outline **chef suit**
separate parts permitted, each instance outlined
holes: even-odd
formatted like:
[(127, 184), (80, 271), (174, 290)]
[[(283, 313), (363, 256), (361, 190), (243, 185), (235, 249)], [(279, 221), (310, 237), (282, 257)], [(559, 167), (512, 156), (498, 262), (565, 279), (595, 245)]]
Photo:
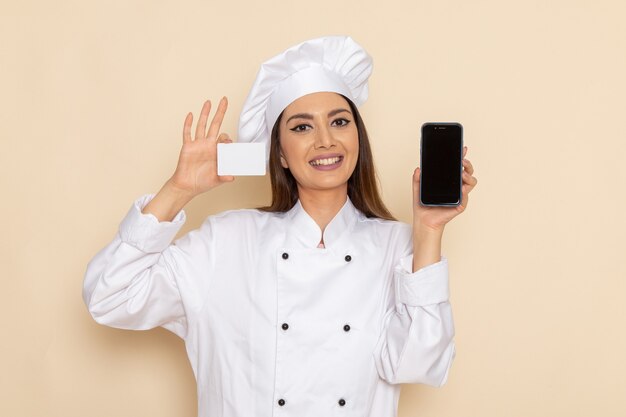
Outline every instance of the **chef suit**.
[[(154, 215), (141, 213), (154, 194), (147, 194), (136, 200), (121, 223), (115, 238), (90, 261), (85, 275), (83, 297), (96, 322), (117, 328), (143, 330), (161, 326), (182, 337), (197, 381), (198, 409), (199, 417), (325, 417), (329, 416), (396, 417), (401, 383), (421, 383), (439, 387), (446, 382), (455, 353), (453, 320), (449, 298), (447, 259), (443, 259), (412, 273), (412, 226), (399, 222), (365, 217), (348, 199), (323, 232), (298, 202), (286, 213), (270, 213), (252, 209), (234, 210), (207, 217), (201, 226), (171, 243), (187, 217), (182, 209), (171, 222), (159, 222)], [(317, 248), (323, 237), (325, 248)]]

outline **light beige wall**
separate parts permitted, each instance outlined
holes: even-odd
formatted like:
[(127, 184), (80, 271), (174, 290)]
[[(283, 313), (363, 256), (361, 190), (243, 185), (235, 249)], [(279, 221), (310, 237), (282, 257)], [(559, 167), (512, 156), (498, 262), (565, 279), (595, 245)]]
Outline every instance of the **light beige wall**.
[[(0, 416), (196, 416), (195, 382), (181, 340), (164, 330), (129, 332), (98, 326), (89, 316), (80, 296), (86, 262), (111, 239), (134, 197), (157, 190), (175, 168), (185, 114), (191, 110), (196, 117), (204, 100), (228, 95), (231, 105), (223, 129), (235, 136), (238, 114), (261, 61), (302, 40), (328, 34), (348, 34), (367, 48), (375, 61), (368, 102), (362, 110), (371, 135), (385, 199), (397, 217), (410, 222), (410, 178), (418, 159), (419, 126), (425, 121), (461, 121), (479, 182), (467, 212), (448, 226), (443, 248), (451, 263), (451, 288), (457, 335), (458, 354), (447, 385), (440, 389), (421, 386), (403, 386), (399, 416), (443, 417), (626, 416), (625, 301), (626, 292), (624, 162), (626, 151), (626, 7), (621, 0), (572, 1), (430, 0), (367, 2), (362, 0), (272, 1), (19, 1), (0, 4), (0, 180), (2, 232)], [(269, 202), (268, 178), (242, 178), (194, 201), (187, 208), (189, 219), (182, 232), (198, 227), (206, 215), (229, 208), (248, 207)]]

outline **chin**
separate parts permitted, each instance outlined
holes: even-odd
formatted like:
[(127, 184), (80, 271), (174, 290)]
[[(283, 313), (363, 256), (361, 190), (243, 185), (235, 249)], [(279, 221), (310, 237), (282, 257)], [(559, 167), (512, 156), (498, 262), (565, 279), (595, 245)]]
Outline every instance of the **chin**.
[(344, 181), (340, 181), (328, 179), (327, 181), (313, 181), (309, 182), (304, 188), (315, 190), (331, 190), (339, 188), (345, 188), (347, 191), (347, 179)]
[(322, 171), (306, 172), (306, 175), (299, 176), (294, 175), (296, 181), (301, 188), (309, 190), (330, 190), (343, 187), (347, 189), (347, 183), (352, 174), (353, 170), (349, 172), (334, 172), (330, 171), (324, 172)]

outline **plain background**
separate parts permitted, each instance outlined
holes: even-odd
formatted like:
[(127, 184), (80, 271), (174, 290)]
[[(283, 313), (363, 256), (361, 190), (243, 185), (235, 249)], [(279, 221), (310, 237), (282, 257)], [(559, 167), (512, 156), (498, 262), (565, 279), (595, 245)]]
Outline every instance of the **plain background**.
[[(459, 121), (465, 126), (465, 140), (479, 181), (466, 212), (446, 227), (443, 252), (450, 260), (452, 297), (458, 353), (446, 387), (403, 385), (399, 416), (445, 417), (626, 416), (626, 349), (624, 297), (626, 293), (624, 163), (626, 151), (626, 7), (622, 0), (525, 0), (296, 1), (62, 1), (2, 1), (0, 8), (0, 167), (1, 269), (0, 416), (166, 416), (195, 417), (196, 409), (195, 381), (181, 339), (161, 328), (141, 333), (102, 327), (91, 319), (81, 299), (83, 273), (89, 260), (111, 240), (133, 200), (144, 193), (157, 192), (176, 167), (185, 113), (194, 112), (194, 126), (203, 101), (228, 96), (231, 104), (222, 129), (236, 139), (238, 115), (261, 62), (295, 44), (322, 35), (349, 34), (375, 58), (369, 100), (361, 109), (371, 137), (385, 201), (398, 219), (411, 222), (411, 174), (418, 161), (419, 126), (426, 121)], [(180, 234), (199, 226), (206, 216), (226, 209), (258, 206), (269, 202), (269, 178), (241, 178), (196, 199), (185, 208), (189, 218)]]

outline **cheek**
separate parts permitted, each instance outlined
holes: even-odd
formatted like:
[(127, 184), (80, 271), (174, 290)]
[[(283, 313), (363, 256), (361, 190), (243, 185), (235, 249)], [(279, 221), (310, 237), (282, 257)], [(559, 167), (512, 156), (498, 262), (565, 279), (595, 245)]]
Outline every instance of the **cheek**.
[(358, 147), (356, 148), (355, 149), (353, 159), (351, 166), (351, 170), (354, 171), (358, 163), (359, 155)]
[(349, 152), (350, 152), (352, 156), (352, 160), (350, 166), (351, 173), (352, 172), (353, 172), (357, 165), (359, 157), (360, 145), (358, 139), (358, 135), (357, 138), (352, 141), (349, 146), (350, 146)]
[(291, 164), (289, 163), (291, 162), (295, 163), (302, 151), (299, 148), (297, 141), (293, 140), (294, 138), (286, 137), (282, 138), (280, 144), (281, 145), (280, 149), (281, 159), (280, 157), (281, 165), (285, 168), (289, 168)]
[(346, 143), (345, 145), (347, 149), (353, 156), (355, 160), (357, 159), (359, 152), (359, 143), (358, 136), (355, 132), (355, 135), (351, 137), (350, 138)]

